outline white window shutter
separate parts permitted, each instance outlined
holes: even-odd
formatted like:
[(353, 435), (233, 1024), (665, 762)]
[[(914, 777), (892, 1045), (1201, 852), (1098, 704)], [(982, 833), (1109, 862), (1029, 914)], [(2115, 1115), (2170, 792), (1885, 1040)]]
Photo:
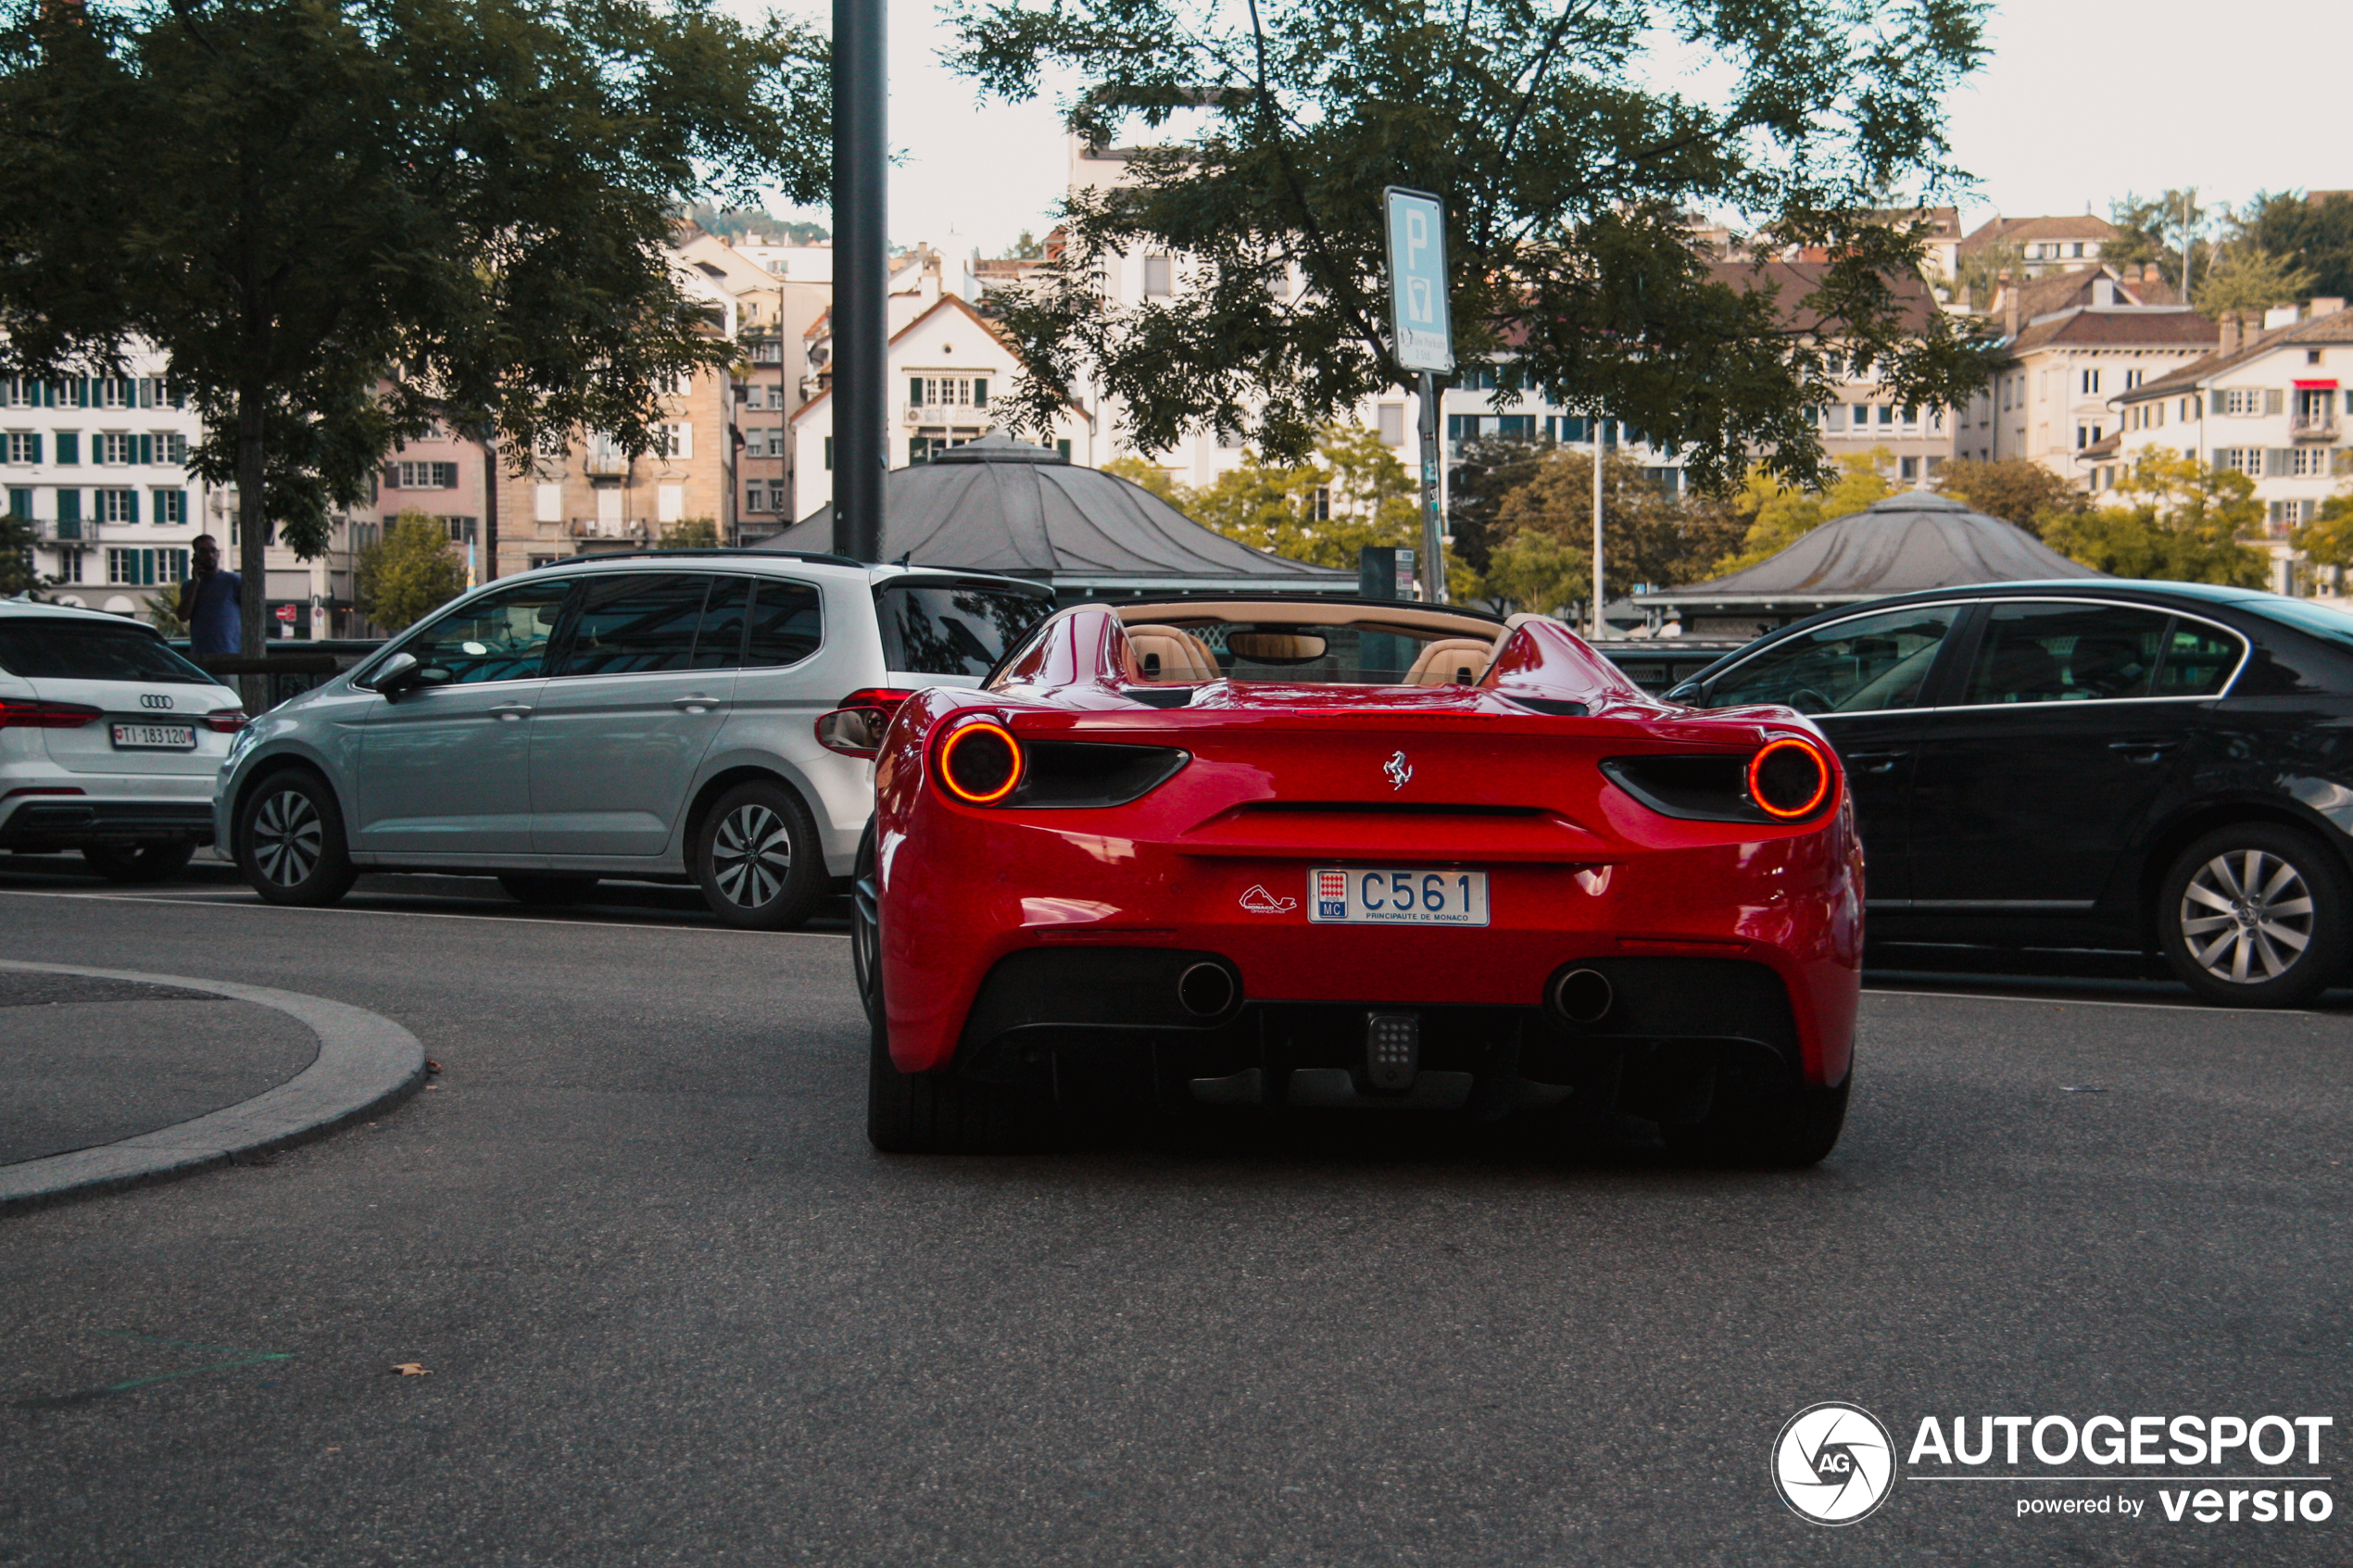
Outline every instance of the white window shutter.
[(677, 483), (661, 483), (657, 488), (658, 520), (662, 524), (673, 524), (682, 521), (684, 513), (684, 485)]
[(681, 460), (692, 459), (693, 454), (692, 426), (690, 421), (681, 421), (676, 426), (676, 449), (674, 456)]
[(542, 483), (535, 485), (535, 521), (542, 522), (554, 522), (562, 521), (562, 485), (555, 483)]

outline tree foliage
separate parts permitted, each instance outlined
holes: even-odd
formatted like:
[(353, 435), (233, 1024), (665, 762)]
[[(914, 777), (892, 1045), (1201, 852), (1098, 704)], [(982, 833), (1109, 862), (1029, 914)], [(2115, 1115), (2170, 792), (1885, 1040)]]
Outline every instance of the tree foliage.
[(1730, 573), (1761, 562), (1782, 550), (1822, 523), (1860, 511), (1895, 493), (1883, 470), (1894, 464), (1894, 454), (1883, 446), (1839, 458), (1836, 477), (1820, 489), (1805, 489), (1789, 483), (1760, 464), (1751, 469), (1740, 492), (1730, 500), (1730, 510), (1748, 523), (1739, 548), (1717, 563), (1717, 574)]
[(362, 546), (355, 572), (355, 600), (361, 615), (388, 633), (398, 633), (466, 590), (465, 565), (444, 523), (423, 512), (404, 511), (389, 523), (381, 538)]
[(2192, 296), (2198, 310), (2210, 317), (2234, 312), (2259, 313), (2276, 306), (2296, 303), (2309, 296), (2317, 276), (2288, 258), (2242, 243), (2225, 246), (2203, 277), (2195, 283)]
[(2323, 500), (2314, 519), (2299, 526), (2292, 538), (2295, 548), (2306, 554), (2312, 565), (2353, 568), (2353, 494), (2340, 493)]
[(1510, 532), (1500, 525), (1504, 497), (1534, 478), (1552, 447), (1546, 444), (1519, 437), (1482, 436), (1465, 442), (1448, 467), (1445, 521), (1457, 551), (1476, 571), (1487, 572), (1492, 552), (1504, 543)]
[[(1471, 0), (1441, 8), (1399, 0), (1264, 0), (1239, 8), (1196, 0), (961, 0), (957, 63), (994, 94), (1026, 99), (1064, 71), (1086, 85), (1065, 102), (1070, 130), (1099, 146), (1138, 125), (1159, 142), (1127, 157), (1126, 182), (1073, 194), (1063, 216), (1069, 243), (1002, 319), (1026, 358), (1013, 397), (1023, 425), (1040, 429), (1087, 384), (1123, 408), (1127, 440), (1151, 452), (1202, 429), (1250, 436), (1273, 458), (1298, 460), (1324, 425), (1405, 379), (1392, 355), (1383, 303), (1382, 188), (1425, 189), (1446, 200), (1457, 357), (1563, 406), (1627, 418), (1707, 483), (1734, 482), (1757, 450), (1784, 476), (1810, 481), (1822, 462), (1810, 408), (1833, 400), (1832, 353), (1905, 402), (1959, 406), (1982, 383), (1988, 365), (1967, 323), (1919, 307), (1915, 275), (1928, 224), (1878, 216), (1892, 187), (1934, 192), (1951, 182), (1940, 100), (1982, 56), (1979, 0), (1921, 0), (1875, 7), (1803, 0)], [(1780, 298), (1750, 270), (1728, 278), (1688, 218), (1694, 207), (1739, 211), (1770, 247), (1805, 246), (1833, 259), (1806, 269), (1802, 297)], [(1185, 257), (1173, 298), (1114, 301), (1103, 278), (1114, 257), (1140, 251)], [(1660, 82), (1651, 50), (1663, 37), (1708, 58), (1729, 85), (1714, 99)]]
[(2193, 288), (2205, 274), (2211, 247), (2205, 236), (2209, 212), (2196, 202), (2195, 190), (2169, 188), (2157, 197), (2145, 198), (2130, 192), (2110, 203), (2110, 221), (2123, 232), (2103, 243), (2101, 259), (2120, 269), (2155, 262), (2164, 282), (2178, 290), (2182, 285), (2183, 240), (2189, 237)]
[(2291, 192), (2258, 194), (2239, 218), (2240, 239), (2256, 248), (2284, 258), (2309, 271), (2312, 281), (2307, 293), (2343, 298), (2353, 297), (2353, 194), (2338, 192), (2316, 198)]
[[(357, 503), (390, 446), (445, 418), (491, 424), (513, 455), (584, 427), (610, 433), (633, 456), (654, 443), (661, 396), (687, 374), (735, 357), (673, 274), (667, 247), (681, 202), (775, 182), (798, 200), (824, 194), (829, 160), (824, 44), (797, 26), (738, 23), (705, 0), (132, 0), (119, 4), (0, 0), (0, 370), (32, 375), (116, 369), (131, 339), (157, 345), (206, 425), (189, 466), (207, 480), (237, 484), (245, 575), (258, 583), (271, 527), (305, 556), (323, 547), (329, 508)], [(246, 646), (259, 646), (266, 596), (246, 596)]]
[(2243, 474), (2198, 463), (2196, 458), (2158, 451), (2144, 456), (2130, 469), (2118, 488), (2127, 501), (2070, 515), (2045, 514), (2041, 530), (2046, 543), (2075, 560), (2122, 577), (2263, 587), (2268, 576), (2265, 555), (2238, 542), (2241, 536), (2259, 529), (2264, 514), (2252, 480)]
[(0, 514), (0, 597), (16, 596), (41, 586), (42, 583), (34, 565), (35, 529), (30, 520), (19, 517), (12, 510)]
[(715, 520), (709, 517), (684, 519), (679, 522), (663, 525), (656, 540), (656, 547), (665, 549), (716, 548), (722, 544)]
[(2040, 535), (2045, 516), (2072, 516), (2088, 509), (2088, 499), (2060, 475), (2032, 459), (2016, 458), (1990, 459), (1955, 459), (1944, 465), (1933, 485), (1938, 492), (1957, 498), (1979, 511)]
[[(1498, 532), (1504, 535), (1484, 576), (1484, 593), (1535, 613), (1552, 613), (1566, 605), (1592, 600), (1592, 461), (1591, 450), (1566, 445), (1541, 453), (1529, 478), (1504, 495), (1498, 509)], [(1612, 452), (1603, 466), (1604, 583), (1605, 603), (1640, 586), (1676, 586), (1712, 576), (1718, 559), (1740, 543), (1744, 524), (1722, 507), (1704, 501), (1686, 502), (1666, 495), (1633, 459)]]

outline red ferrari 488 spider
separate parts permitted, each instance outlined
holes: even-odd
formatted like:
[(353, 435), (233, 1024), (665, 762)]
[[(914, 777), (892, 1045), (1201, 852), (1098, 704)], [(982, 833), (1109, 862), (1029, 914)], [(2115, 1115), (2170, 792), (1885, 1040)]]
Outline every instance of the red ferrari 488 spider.
[(1024, 1141), (1054, 1113), (1119, 1100), (1159, 1106), (1431, 1110), (1484, 1118), (1627, 1112), (1656, 1122), (1677, 1152), (1712, 1160), (1812, 1164), (1836, 1142), (1847, 1097), (1862, 935), (1863, 861), (1836, 755), (1806, 720), (1781, 707), (1694, 711), (1649, 698), (1557, 621), (1366, 601), (1253, 599), (1080, 606), (1051, 616), (1019, 644), (981, 688), (860, 694), (818, 722), (826, 745), (875, 755), (877, 808), (858, 870), (853, 950), (873, 1031), (869, 1134), (884, 1150), (983, 1150)]

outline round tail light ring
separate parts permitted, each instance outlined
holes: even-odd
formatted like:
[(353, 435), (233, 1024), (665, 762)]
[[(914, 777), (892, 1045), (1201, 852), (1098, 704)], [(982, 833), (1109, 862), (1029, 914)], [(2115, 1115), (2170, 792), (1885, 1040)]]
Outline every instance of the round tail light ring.
[(1776, 821), (1793, 822), (1811, 815), (1824, 804), (1831, 788), (1832, 771), (1820, 747), (1806, 739), (1785, 736), (1770, 741), (1753, 757), (1745, 772), (1749, 796), (1758, 809)]
[(1020, 784), (1026, 761), (1022, 746), (1009, 729), (994, 720), (981, 719), (957, 725), (941, 743), (937, 758), (940, 786), (953, 798), (967, 805), (987, 806), (1005, 800)]

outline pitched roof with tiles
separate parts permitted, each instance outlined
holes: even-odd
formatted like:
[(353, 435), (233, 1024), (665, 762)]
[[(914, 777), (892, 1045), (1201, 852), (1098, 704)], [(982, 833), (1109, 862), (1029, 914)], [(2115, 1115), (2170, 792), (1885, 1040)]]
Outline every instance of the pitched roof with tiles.
[(1961, 241), (1961, 252), (1971, 253), (1995, 241), (2024, 243), (2029, 241), (2078, 240), (2105, 242), (2120, 236), (2122, 232), (2111, 223), (2090, 214), (2015, 219), (1993, 218)]
[(2234, 352), (2211, 354), (2109, 400), (2116, 404), (2129, 404), (2195, 390), (2207, 380), (2259, 358), (2280, 347), (2353, 343), (2353, 310), (2340, 310), (2310, 320), (2258, 333)]
[[(1814, 332), (1824, 324), (1819, 315), (1805, 308), (1804, 300), (1821, 288), (1827, 263), (1775, 261), (1725, 261), (1708, 265), (1712, 280), (1746, 293), (1768, 287), (1777, 291), (1774, 302), (1785, 326), (1793, 331)], [(1902, 324), (1910, 331), (1923, 330), (1937, 313), (1937, 304), (1926, 282), (1915, 272), (1890, 273), (1888, 281), (1902, 315)]]
[(2094, 346), (2210, 347), (2219, 342), (2220, 324), (2187, 308), (2160, 307), (2104, 309), (2094, 307), (2077, 307), (2028, 323), (2007, 347), (2013, 356), (2055, 345)]

